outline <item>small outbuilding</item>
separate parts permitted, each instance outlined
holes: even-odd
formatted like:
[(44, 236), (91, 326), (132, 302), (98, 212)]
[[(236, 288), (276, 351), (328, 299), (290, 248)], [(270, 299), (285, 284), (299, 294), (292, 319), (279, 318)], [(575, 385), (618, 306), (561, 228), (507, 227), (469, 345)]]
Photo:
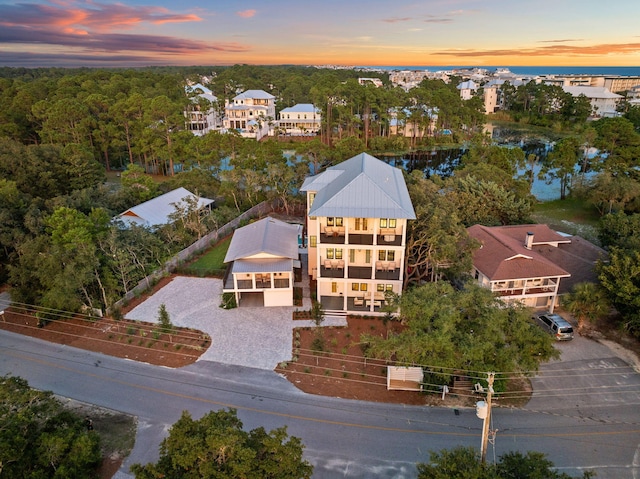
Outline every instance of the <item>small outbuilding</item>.
[(387, 390), (398, 390), (421, 391), (424, 377), (423, 369), (420, 367), (388, 366), (387, 369)]
[(117, 216), (116, 219), (121, 220), (127, 226), (134, 225), (152, 228), (161, 226), (172, 222), (171, 216), (177, 212), (177, 210), (187, 207), (190, 202), (197, 206), (198, 210), (208, 213), (213, 205), (214, 200), (201, 197), (194, 194), (182, 187), (180, 187), (162, 195), (130, 208)]

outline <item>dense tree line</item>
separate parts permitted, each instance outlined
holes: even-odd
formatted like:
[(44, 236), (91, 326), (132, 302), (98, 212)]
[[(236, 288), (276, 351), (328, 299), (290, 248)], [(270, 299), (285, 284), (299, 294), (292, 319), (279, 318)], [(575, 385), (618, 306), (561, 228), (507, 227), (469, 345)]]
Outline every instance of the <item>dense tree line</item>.
[(17, 377), (3, 376), (0, 380), (0, 477), (32, 479), (48, 478), (61, 479), (74, 478), (79, 479), (96, 477), (96, 472), (101, 460), (100, 439), (96, 432), (88, 428), (85, 420), (67, 409), (49, 392), (37, 391), (30, 388), (25, 380)]
[[(478, 459), (478, 452), (472, 448), (457, 447), (453, 449), (430, 453), (430, 462), (418, 464), (418, 479), (570, 479), (570, 475), (556, 470), (552, 462), (547, 459), (544, 454), (536, 452), (528, 452), (524, 454), (517, 452), (509, 452), (500, 456), (496, 463), (481, 463)], [(581, 477), (587, 479), (596, 475), (591, 471), (584, 471)]]
[(186, 479), (210, 478), (231, 479), (239, 478), (254, 479), (307, 479), (312, 476), (313, 466), (302, 457), (304, 446), (299, 438), (288, 435), (284, 426), (268, 432), (261, 427), (248, 431), (243, 430), (243, 425), (234, 409), (212, 411), (195, 421), (186, 410), (179, 419), (171, 428), (168, 437), (160, 444), (160, 457), (157, 462), (144, 465), (134, 464), (131, 469), (137, 479), (181, 478)]

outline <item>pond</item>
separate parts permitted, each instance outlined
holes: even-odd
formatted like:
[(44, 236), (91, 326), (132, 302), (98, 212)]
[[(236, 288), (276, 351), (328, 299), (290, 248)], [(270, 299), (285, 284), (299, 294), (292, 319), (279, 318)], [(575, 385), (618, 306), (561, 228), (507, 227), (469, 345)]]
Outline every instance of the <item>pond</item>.
[[(395, 156), (381, 157), (384, 161), (393, 166), (401, 168), (409, 172), (416, 170), (422, 171), (428, 177), (435, 175), (446, 178), (452, 175), (466, 149), (462, 148), (451, 148), (449, 149), (437, 149), (427, 152), (422, 152), (401, 156)], [(488, 130), (492, 132), (492, 137), (496, 143), (505, 148), (520, 147), (526, 155), (535, 154), (538, 158), (542, 162), (553, 148), (553, 141), (550, 136), (528, 129), (517, 130), (510, 128), (491, 126)], [(542, 166), (539, 162), (534, 168), (535, 178), (532, 187), (532, 193), (539, 201), (548, 201), (560, 198), (560, 180), (545, 181), (537, 178)], [(520, 176), (524, 175), (526, 169), (520, 169), (516, 175)], [(585, 178), (591, 177), (593, 173), (589, 172), (585, 174)], [(596, 152), (591, 152), (590, 157), (595, 156)], [(576, 174), (581, 170), (576, 166)]]

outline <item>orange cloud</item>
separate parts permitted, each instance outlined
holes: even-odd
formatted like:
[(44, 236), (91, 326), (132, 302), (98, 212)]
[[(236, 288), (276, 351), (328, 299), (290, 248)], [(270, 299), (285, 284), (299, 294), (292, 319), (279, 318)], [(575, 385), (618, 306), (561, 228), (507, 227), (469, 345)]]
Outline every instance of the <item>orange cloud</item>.
[(247, 9), (249, 10), (240, 11), (236, 12), (237, 15), (243, 18), (250, 18), (254, 16), (258, 12), (254, 9)]
[(505, 56), (563, 56), (576, 55), (587, 56), (619, 54), (626, 54), (640, 52), (640, 43), (624, 43), (620, 44), (602, 44), (586, 46), (554, 45), (535, 48), (502, 49), (488, 50), (455, 50), (435, 52), (434, 54), (443, 56), (478, 57)]

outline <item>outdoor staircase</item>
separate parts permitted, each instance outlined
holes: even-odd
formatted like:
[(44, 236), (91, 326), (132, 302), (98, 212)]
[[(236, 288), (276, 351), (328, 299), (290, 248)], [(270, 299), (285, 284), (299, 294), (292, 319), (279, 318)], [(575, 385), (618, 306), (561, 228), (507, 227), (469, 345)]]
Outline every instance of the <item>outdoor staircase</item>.
[(469, 379), (461, 379), (455, 378), (453, 384), (451, 392), (453, 394), (457, 394), (461, 395), (468, 396), (472, 393), (473, 389), (473, 382)]

